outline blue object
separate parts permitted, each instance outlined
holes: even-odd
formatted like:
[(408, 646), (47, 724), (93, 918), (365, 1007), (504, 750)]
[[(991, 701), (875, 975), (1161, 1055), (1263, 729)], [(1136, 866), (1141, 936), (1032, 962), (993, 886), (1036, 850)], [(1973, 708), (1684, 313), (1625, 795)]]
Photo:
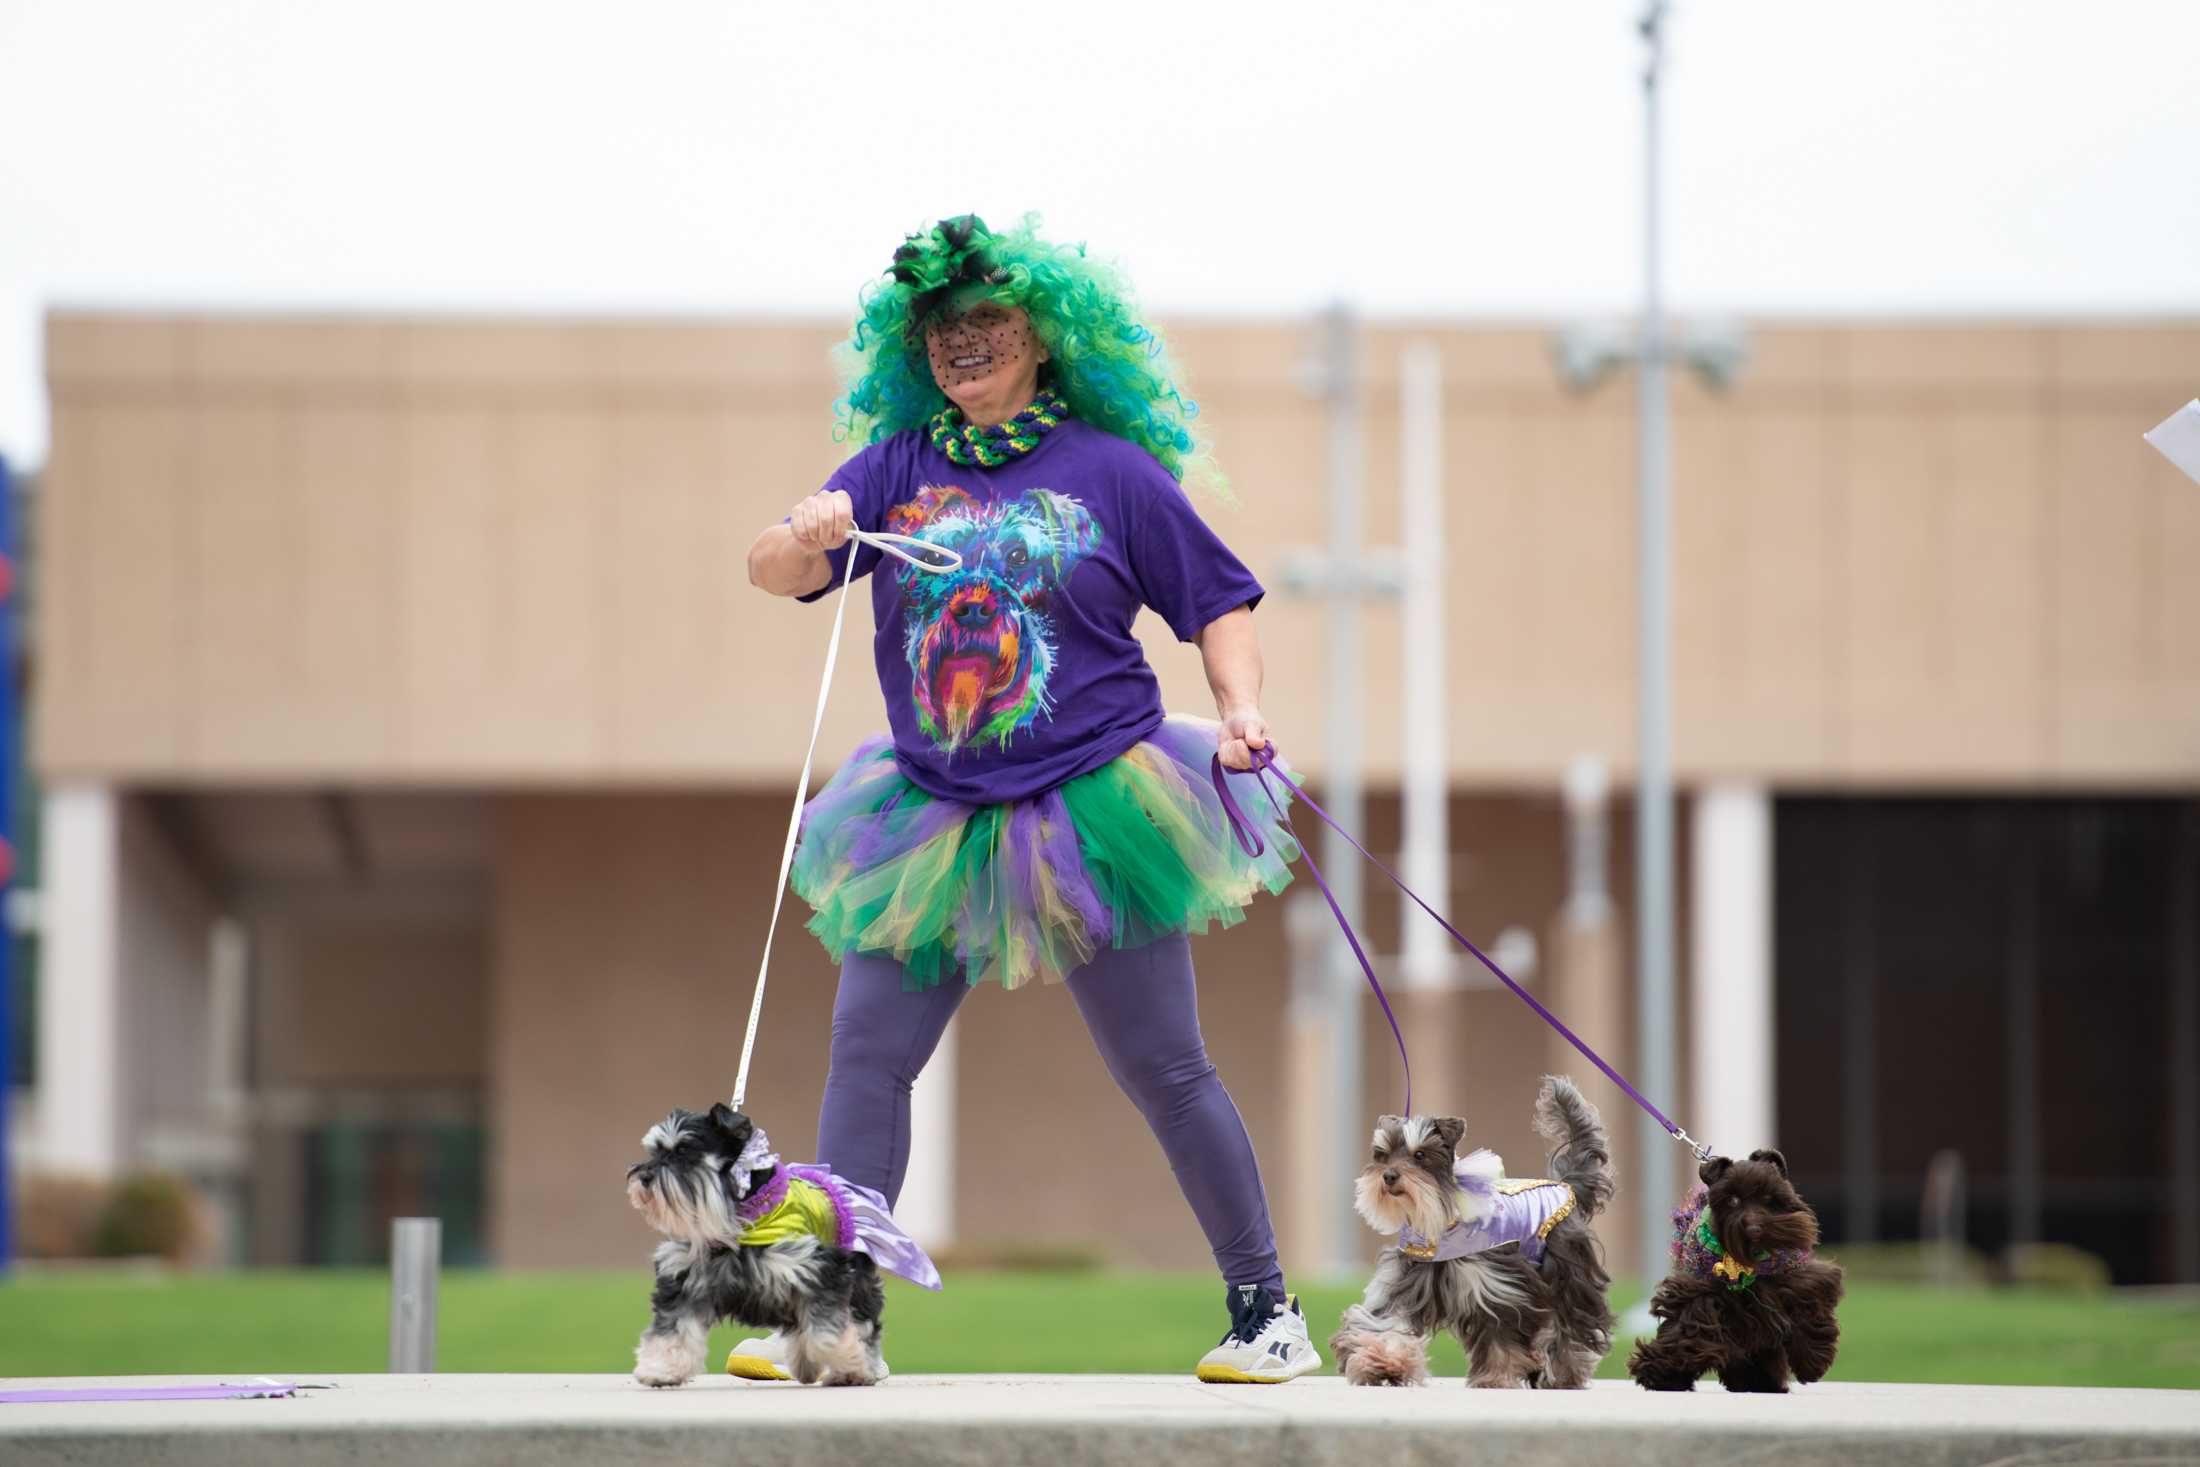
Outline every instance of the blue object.
[(13, 931), (6, 919), (5, 898), (14, 884), (14, 850), (13, 796), (17, 766), (17, 697), (16, 634), (21, 581), (15, 529), (12, 479), (5, 459), (0, 457), (0, 846), (9, 857), (9, 869), (0, 875), (0, 1276), (9, 1272), (14, 1255), (14, 1212), (9, 1131), (14, 1008)]

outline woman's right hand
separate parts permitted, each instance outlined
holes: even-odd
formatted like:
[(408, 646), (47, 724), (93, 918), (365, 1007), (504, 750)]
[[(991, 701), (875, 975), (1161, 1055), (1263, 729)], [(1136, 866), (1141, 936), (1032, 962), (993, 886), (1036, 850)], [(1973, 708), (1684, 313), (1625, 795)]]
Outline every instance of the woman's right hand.
[(852, 498), (845, 490), (823, 490), (803, 500), (795, 506), (790, 517), (790, 527), (796, 541), (809, 549), (822, 552), (838, 549), (848, 541), (854, 525)]

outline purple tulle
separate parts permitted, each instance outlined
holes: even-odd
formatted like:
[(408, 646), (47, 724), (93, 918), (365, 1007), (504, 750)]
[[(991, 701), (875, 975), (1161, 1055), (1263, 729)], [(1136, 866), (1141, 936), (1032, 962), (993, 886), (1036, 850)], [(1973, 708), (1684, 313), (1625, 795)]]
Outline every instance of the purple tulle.
[(884, 1196), (821, 1167), (798, 1166), (786, 1169), (824, 1189), (832, 1199), (838, 1219), (841, 1247), (869, 1254), (880, 1268), (930, 1290), (939, 1291), (943, 1285), (936, 1266), (916, 1241), (894, 1220)]

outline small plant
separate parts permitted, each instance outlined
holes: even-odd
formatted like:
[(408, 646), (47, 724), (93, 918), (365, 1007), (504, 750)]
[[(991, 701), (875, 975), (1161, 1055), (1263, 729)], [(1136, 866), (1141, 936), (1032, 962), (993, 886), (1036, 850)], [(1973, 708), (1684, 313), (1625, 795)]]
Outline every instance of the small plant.
[(78, 1259), (92, 1256), (95, 1237), (111, 1191), (110, 1184), (98, 1178), (68, 1173), (34, 1172), (23, 1178), (17, 1193), (15, 1227), (18, 1251), (28, 1259)]
[(1981, 1287), (1992, 1281), (1992, 1270), (1985, 1255), (1969, 1247), (1920, 1242), (1891, 1242), (1870, 1244), (1830, 1244), (1822, 1251), (1842, 1264), (1851, 1280), (1864, 1283)]
[(2113, 1282), (2109, 1265), (2100, 1257), (2070, 1245), (2049, 1243), (2011, 1245), (2001, 1257), (1998, 1280), (2017, 1287), (2089, 1293), (2105, 1292)]
[(93, 1252), (102, 1258), (156, 1256), (176, 1265), (189, 1261), (201, 1242), (198, 1197), (187, 1182), (169, 1173), (143, 1172), (126, 1177), (114, 1186), (101, 1213), (93, 1239)]

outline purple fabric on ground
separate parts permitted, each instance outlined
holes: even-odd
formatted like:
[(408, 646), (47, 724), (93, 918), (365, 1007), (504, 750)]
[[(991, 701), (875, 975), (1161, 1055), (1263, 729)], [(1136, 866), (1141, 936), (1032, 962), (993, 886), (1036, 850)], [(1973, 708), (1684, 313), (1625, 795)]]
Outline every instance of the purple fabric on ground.
[[(1281, 1300), (1284, 1284), (1262, 1179), (1245, 1124), (1207, 1057), (1198, 1023), (1196, 984), (1187, 938), (1181, 932), (1138, 948), (1104, 950), (1068, 978), (1068, 986), (1109, 1072), (1142, 1113), (1160, 1143), (1227, 1284), (1261, 1284)], [(890, 957), (852, 952), (843, 962), (833, 1021), (831, 1060), (819, 1122), (819, 1161), (847, 1179), (882, 1193), (889, 1206), (899, 1197), (908, 1168), (910, 1088), (970, 989), (957, 980), (915, 993), (904, 990), (901, 968)]]
[(73, 1403), (119, 1401), (208, 1400), (278, 1397), (287, 1397), (295, 1393), (297, 1386), (286, 1383), (264, 1383), (255, 1385), (145, 1386), (111, 1388), (37, 1389), (0, 1392), (0, 1404)]

